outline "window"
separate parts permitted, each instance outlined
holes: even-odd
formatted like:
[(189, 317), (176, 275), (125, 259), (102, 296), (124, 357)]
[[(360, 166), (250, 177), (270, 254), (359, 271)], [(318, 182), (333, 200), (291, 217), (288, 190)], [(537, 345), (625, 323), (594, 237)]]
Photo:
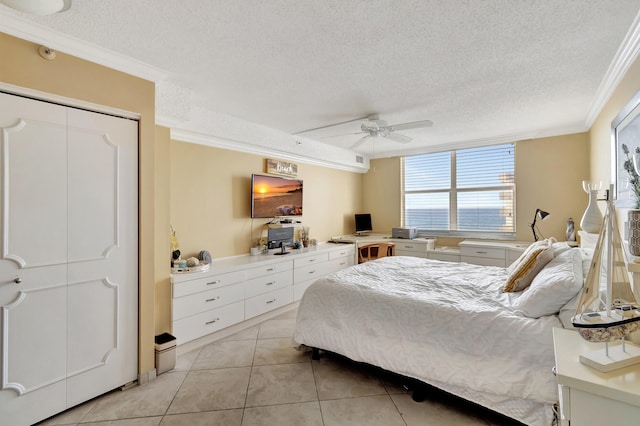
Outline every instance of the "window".
[(473, 237), (503, 239), (515, 239), (515, 213), (514, 144), (501, 145), (467, 149), (404, 157), (402, 162), (403, 172), (403, 216), (404, 226), (417, 227), (422, 234), (458, 237)]

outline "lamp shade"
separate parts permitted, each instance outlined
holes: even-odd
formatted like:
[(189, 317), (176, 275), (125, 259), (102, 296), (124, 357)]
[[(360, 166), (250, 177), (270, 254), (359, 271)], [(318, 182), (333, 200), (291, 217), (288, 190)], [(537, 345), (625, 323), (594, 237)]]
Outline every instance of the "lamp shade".
[(542, 220), (546, 220), (550, 214), (550, 213), (543, 211), (539, 209), (537, 209), (537, 213), (538, 217)]
[(49, 15), (67, 10), (71, 5), (71, 0), (0, 0), (0, 3), (17, 10), (26, 13), (40, 15)]
[(540, 237), (536, 231), (536, 223), (538, 219), (542, 220), (543, 221), (549, 217), (550, 215), (551, 214), (538, 208), (535, 212), (533, 222), (531, 223), (531, 227), (534, 239), (534, 241), (538, 241)]

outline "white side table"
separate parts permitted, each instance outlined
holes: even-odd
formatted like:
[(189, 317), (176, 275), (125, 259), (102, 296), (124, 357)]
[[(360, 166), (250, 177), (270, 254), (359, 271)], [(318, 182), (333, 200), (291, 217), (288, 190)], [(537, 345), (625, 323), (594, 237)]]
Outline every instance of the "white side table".
[[(579, 355), (588, 352), (603, 348), (605, 343), (592, 343), (585, 340), (574, 330), (554, 328), (553, 332), (557, 379), (559, 390), (561, 425), (582, 426), (601, 425), (634, 426), (640, 424), (640, 365), (632, 366), (606, 373), (602, 373), (579, 362)], [(616, 342), (609, 345), (620, 344)]]

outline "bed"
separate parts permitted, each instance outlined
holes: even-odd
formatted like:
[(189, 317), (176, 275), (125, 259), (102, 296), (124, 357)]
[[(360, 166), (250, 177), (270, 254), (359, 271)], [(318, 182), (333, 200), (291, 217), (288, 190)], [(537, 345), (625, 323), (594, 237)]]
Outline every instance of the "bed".
[[(359, 362), (365, 362), (439, 388), (530, 425), (551, 425), (553, 421), (553, 406), (558, 400), (557, 386), (552, 370), (554, 363), (552, 328), (570, 325), (588, 261), (588, 252), (550, 240), (533, 244), (510, 268), (491, 267), (407, 257), (388, 257), (354, 266), (319, 279), (306, 290), (298, 309), (294, 343), (298, 348), (316, 348), (337, 353)], [(527, 262), (528, 279), (514, 282), (514, 274), (522, 278), (521, 268)], [(533, 246), (543, 247), (535, 257), (531, 269), (531, 250)], [(511, 283), (510, 293), (503, 291)]]

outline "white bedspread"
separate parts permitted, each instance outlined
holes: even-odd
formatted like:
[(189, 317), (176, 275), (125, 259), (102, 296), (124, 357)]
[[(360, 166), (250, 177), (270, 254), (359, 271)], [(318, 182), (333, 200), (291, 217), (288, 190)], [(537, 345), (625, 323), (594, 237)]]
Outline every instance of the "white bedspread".
[(440, 382), (481, 394), (488, 394), (494, 399), (516, 399), (531, 400), (548, 405), (558, 401), (556, 382), (551, 370), (554, 365), (552, 328), (563, 326), (556, 315), (533, 319), (516, 314), (510, 309), (508, 295), (501, 291), (507, 276), (505, 268), (436, 261), (412, 257), (389, 257), (343, 270), (320, 279), (308, 288), (300, 302), (294, 339), (295, 343), (337, 352), (357, 361), (366, 362), (397, 373), (429, 382)]

